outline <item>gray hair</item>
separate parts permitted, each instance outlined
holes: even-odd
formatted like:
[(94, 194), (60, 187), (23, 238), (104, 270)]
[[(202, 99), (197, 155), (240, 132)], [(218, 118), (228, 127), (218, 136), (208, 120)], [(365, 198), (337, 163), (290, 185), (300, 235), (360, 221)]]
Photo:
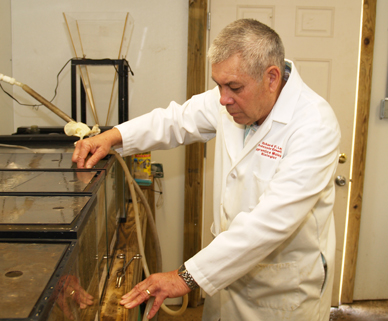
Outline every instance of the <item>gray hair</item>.
[(242, 70), (259, 82), (262, 78), (265, 70), (271, 66), (278, 66), (283, 76), (285, 67), (284, 56), (284, 47), (278, 34), (272, 29), (266, 25), (254, 19), (241, 19), (233, 22), (224, 28), (215, 39), (209, 49), (208, 54), (209, 61), (213, 65), (224, 61), (237, 54), (242, 58)]

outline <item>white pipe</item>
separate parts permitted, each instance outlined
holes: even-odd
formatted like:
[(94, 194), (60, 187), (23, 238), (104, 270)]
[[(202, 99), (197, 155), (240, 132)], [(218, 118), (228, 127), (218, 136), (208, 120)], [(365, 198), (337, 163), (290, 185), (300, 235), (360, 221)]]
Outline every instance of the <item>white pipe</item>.
[(16, 85), (20, 87), (24, 86), (23, 85), (23, 84), (17, 81), (16, 80), (16, 79), (5, 75), (0, 73), (0, 81), (3, 81), (8, 83), (12, 85)]

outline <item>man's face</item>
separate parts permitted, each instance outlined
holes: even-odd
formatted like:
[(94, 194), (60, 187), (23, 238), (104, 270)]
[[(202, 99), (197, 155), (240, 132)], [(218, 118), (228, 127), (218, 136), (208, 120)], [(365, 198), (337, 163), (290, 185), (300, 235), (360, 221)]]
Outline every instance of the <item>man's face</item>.
[(241, 59), (239, 55), (235, 55), (220, 63), (212, 65), (212, 77), (218, 86), (221, 94), (220, 103), (225, 106), (228, 112), (233, 118), (235, 122), (239, 124), (250, 125), (256, 121), (261, 124), (269, 114), (275, 102), (272, 98), (269, 91), (267, 81), (266, 73), (260, 82), (248, 75), (242, 70), (240, 61)]

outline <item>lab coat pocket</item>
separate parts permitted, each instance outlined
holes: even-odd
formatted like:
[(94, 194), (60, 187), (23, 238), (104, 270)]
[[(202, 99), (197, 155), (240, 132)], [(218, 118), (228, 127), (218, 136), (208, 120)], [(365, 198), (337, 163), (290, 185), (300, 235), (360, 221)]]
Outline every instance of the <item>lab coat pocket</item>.
[(254, 182), (255, 186), (253, 186), (254, 190), (255, 190), (256, 198), (260, 197), (262, 195), (275, 174), (277, 169), (279, 165), (280, 159), (275, 160), (266, 158), (256, 154), (257, 161), (253, 165)]
[[(253, 171), (256, 177), (261, 180), (266, 181), (271, 179), (275, 175), (276, 170), (279, 166), (281, 158), (281, 151), (275, 150), (277, 151), (267, 151), (263, 149), (262, 145), (267, 143), (260, 143), (257, 147), (252, 160)], [(281, 150), (281, 148), (275, 145), (266, 144), (270, 146), (273, 150), (276, 146), (276, 148)]]
[(299, 286), (299, 271), (296, 262), (288, 262), (290, 263), (270, 264), (258, 264), (246, 277), (251, 278), (248, 282), (248, 297), (255, 304), (261, 307), (287, 311), (292, 311), (298, 308), (301, 302)]

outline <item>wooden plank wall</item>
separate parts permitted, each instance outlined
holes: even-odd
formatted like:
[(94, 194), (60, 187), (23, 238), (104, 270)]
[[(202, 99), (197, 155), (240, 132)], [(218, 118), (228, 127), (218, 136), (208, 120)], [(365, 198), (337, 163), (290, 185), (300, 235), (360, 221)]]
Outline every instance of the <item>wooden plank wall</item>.
[[(184, 237), (184, 248), (183, 259), (186, 261), (197, 253), (201, 248), (202, 233), (203, 179), (204, 143), (197, 143), (186, 146), (185, 165), (185, 174)], [(187, 63), (187, 98), (205, 91), (206, 61), (206, 42), (207, 20), (207, 0), (189, 0), (188, 52)], [(189, 293), (189, 306), (194, 307), (202, 303), (200, 288)]]

